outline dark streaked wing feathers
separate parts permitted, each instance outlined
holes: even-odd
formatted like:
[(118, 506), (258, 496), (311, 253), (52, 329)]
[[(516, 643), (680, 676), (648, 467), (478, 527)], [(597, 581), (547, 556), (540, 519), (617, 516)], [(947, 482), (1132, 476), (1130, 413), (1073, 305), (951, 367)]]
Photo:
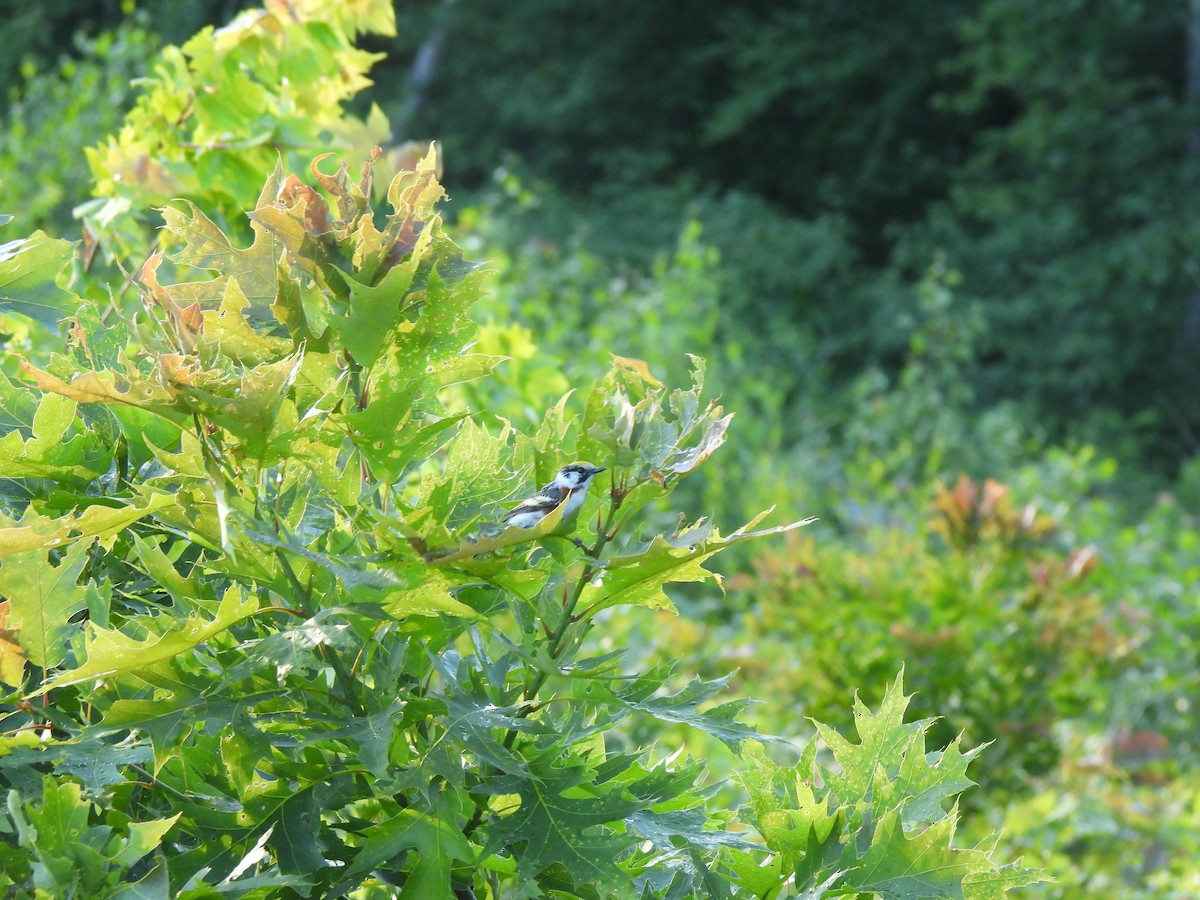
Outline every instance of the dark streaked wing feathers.
[(545, 515), (554, 510), (564, 499), (561, 489), (552, 482), (544, 487), (538, 494), (524, 500), (505, 514), (505, 520), (522, 513), (539, 512)]

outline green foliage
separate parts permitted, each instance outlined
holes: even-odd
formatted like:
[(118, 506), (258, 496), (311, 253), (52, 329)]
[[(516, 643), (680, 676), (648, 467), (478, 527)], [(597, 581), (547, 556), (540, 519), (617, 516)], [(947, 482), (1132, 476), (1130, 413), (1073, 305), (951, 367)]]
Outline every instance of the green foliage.
[[(664, 666), (631, 679), (617, 654), (590, 655), (587, 640), (602, 613), (617, 606), (670, 608), (666, 585), (713, 577), (700, 564), (732, 544), (789, 531), (806, 522), (754, 531), (757, 520), (725, 537), (703, 519), (645, 539), (649, 509), (722, 446), (731, 416), (702, 399), (704, 367), (697, 359), (691, 388), (670, 390), (639, 361), (621, 357), (572, 414), (564, 396), (532, 436), (443, 405), (440, 389), (485, 375), (495, 360), (464, 351), (473, 334), (466, 311), (479, 294), (479, 269), (464, 264), (433, 206), (441, 195), (432, 155), (387, 189), (394, 212), (380, 230), (370, 209), (371, 177), (317, 176), (325, 195), (276, 169), (259, 196), (250, 248), (239, 249), (195, 206), (165, 211), (176, 263), (212, 269), (211, 281), (163, 284), (157, 253), (139, 275), (145, 318), (113, 321), (125, 351), (101, 360), (85, 313), (71, 323), (75, 350), (22, 370), (45, 394), (26, 445), (44, 439), (42, 406), (105, 443), (109, 464), (81, 485), (76, 467), (45, 461), (35, 480), (9, 470), (29, 496), (21, 517), (0, 533), (5, 614), (5, 677), (15, 689), (0, 772), (9, 784), (9, 851), (43, 840), (29, 866), (6, 875), (13, 890), (54, 890), (61, 896), (123, 896), (142, 889), (179, 896), (280, 894), (339, 896), (370, 884), (395, 896), (448, 897), (466, 890), (581, 896), (679, 896), (734, 892), (764, 856), (818, 870), (824, 852), (783, 853), (763, 823), (764, 847), (729, 829), (730, 813), (708, 808), (701, 766), (607, 747), (633, 716), (688, 726), (738, 748), (754, 733), (736, 720), (743, 703), (708, 705), (724, 682), (671, 688), (673, 672)], [(879, 816), (850, 815), (836, 844), (871, 848), (839, 876), (846, 891), (892, 890), (914, 851), (955, 860), (937, 879), (937, 895), (998, 877), (996, 896), (1030, 875), (998, 875), (988, 852), (952, 849), (953, 817), (938, 804), (968, 786), (956, 748), (925, 759), (923, 725), (905, 726), (897, 693), (880, 722), (859, 728), (864, 740), (902, 749), (845, 758), (842, 788), (825, 776), (840, 807), (879, 803)], [(540, 479), (572, 456), (603, 460), (612, 474), (607, 496), (588, 502), (597, 522), (591, 545), (552, 537), (553, 526), (486, 531), (517, 480)], [(878, 767), (899, 767), (898, 795), (919, 787), (919, 815), (870, 786)], [(369, 425), (368, 411), (392, 423), (388, 441)], [(141, 428), (147, 416), (164, 423), (152, 437)], [(750, 822), (766, 819), (761, 795)]]
[[(977, 359), (961, 371), (980, 413), (998, 403), (1019, 403), (1051, 437), (1103, 443), (1152, 470), (1160, 484), (1194, 451), (1197, 326), (1194, 280), (1196, 229), (1188, 205), (1196, 175), (1194, 86), (1188, 83), (1188, 4), (1095, 0), (1047, 5), (1025, 0), (973, 0), (933, 17), (918, 3), (868, 4), (812, 0), (803, 4), (742, 3), (727, 15), (713, 16), (698, 4), (675, 5), (669, 13), (627, 1), (610, 4), (603, 14), (546, 3), (404, 4), (400, 47), (411, 93), (390, 102), (408, 132), (437, 136), (466, 186), (480, 190), (515, 173), (531, 186), (536, 208), (504, 213), (505, 229), (530, 239), (522, 249), (543, 265), (565, 246), (563, 269), (591, 266), (586, 292), (670, 252), (686, 219), (697, 218), (722, 257), (712, 279), (722, 290), (714, 366), (729, 347), (753, 348), (771, 363), (767, 381), (785, 401), (779, 418), (806, 422), (809, 401), (875, 370), (894, 383), (903, 364), (907, 334), (896, 325), (916, 307), (914, 289), (938, 255), (963, 276), (961, 292), (980, 321)], [(575, 261), (576, 243), (600, 260)]]
[[(1052, 769), (1059, 755), (1053, 732), (1056, 723), (1083, 715), (1119, 670), (1129, 647), (1120, 621), (1106, 610), (1088, 581), (1097, 561), (1095, 547), (1070, 545), (1055, 537), (1055, 524), (1032, 505), (1014, 508), (1007, 488), (992, 481), (979, 486), (964, 477), (953, 489), (938, 489), (934, 515), (917, 531), (881, 526), (864, 530), (857, 545), (792, 540), (784, 549), (758, 552), (754, 576), (739, 576), (732, 588), (755, 601), (738, 628), (743, 649), (730, 654), (722, 665), (741, 665), (764, 695), (795, 697), (790, 726), (782, 726), (783, 710), (775, 710), (774, 726), (803, 733), (802, 715), (843, 722), (839, 700), (849, 690), (880, 686), (897, 666), (904, 663), (920, 716), (943, 716), (931, 727), (934, 739), (943, 744), (962, 734), (970, 745), (994, 741), (999, 762), (984, 775), (990, 792), (1019, 789), (1029, 777)], [(856, 654), (842, 652), (852, 642), (860, 648)]]
[[(1195, 390), (1193, 310), (1181, 299), (1195, 293), (1186, 263), (1197, 237), (1183, 186), (1195, 179), (1197, 158), (1185, 150), (1193, 124), (1183, 105), (1182, 67), (1185, 5), (1098, 2), (1047, 6), (1025, 0), (988, 0), (963, 30), (963, 47), (949, 67), (962, 82), (940, 100), (947, 110), (964, 119), (1002, 112), (1004, 126), (980, 132), (945, 201), (934, 204), (924, 222), (907, 230), (897, 255), (901, 265), (923, 265), (933, 247), (943, 250), (964, 275), (964, 291), (983, 300), (987, 328), (981, 350), (986, 361), (972, 377), (981, 396), (1034, 399), (1057, 420), (1087, 416), (1100, 404), (1120, 412), (1120, 425), (1093, 432), (1114, 443), (1131, 427), (1160, 437), (1159, 453), (1179, 458), (1196, 449), (1186, 433), (1188, 398)], [(1109, 189), (1135, 170), (1139, 177), (1120, 192)]]
[(903, 723), (908, 701), (899, 678), (885, 694), (877, 714), (856, 699), (854, 714), (859, 743), (852, 743), (827, 726), (817, 726), (832, 753), (833, 765), (818, 764), (815, 741), (810, 743), (797, 769), (775, 765), (753, 744), (747, 755), (752, 765), (739, 777), (750, 798), (751, 818), (775, 855), (770, 867), (740, 868), (737, 878), (757, 896), (772, 895), (779, 881), (788, 884), (793, 896), (809, 897), (844, 896), (854, 891), (887, 898), (928, 897), (1000, 898), (1011, 888), (1031, 883), (1037, 875), (1018, 867), (997, 868), (990, 858), (990, 844), (970, 850), (951, 846), (958, 816), (957, 809), (945, 810), (946, 803), (971, 784), (965, 773), (973, 753), (961, 754), (955, 741), (939, 754), (925, 754), (926, 733), (931, 720)]
[(964, 797), (961, 833), (975, 842), (1002, 828), (1001, 853), (1043, 868), (1056, 881), (1041, 892), (1059, 898), (1184, 896), (1196, 877), (1191, 838), (1194, 797), (1197, 586), (1195, 515), (1166, 495), (1132, 525), (1106, 495), (1119, 470), (1085, 450), (1072, 454), (1052, 452), (1013, 473), (1011, 486), (965, 480), (941, 489), (877, 492), (873, 514), (840, 535), (823, 521), (807, 536), (789, 536), (783, 548), (761, 548), (752, 558), (754, 572), (727, 578), (728, 597), (718, 606), (702, 593), (683, 608), (708, 611), (707, 620), (661, 618), (645, 625), (626, 619), (614, 624), (632, 653), (653, 661), (668, 641), (670, 657), (713, 678), (736, 667), (742, 696), (774, 699), (752, 716), (761, 727), (804, 738), (813, 731), (808, 716), (846, 728), (852, 723), (840, 700), (852, 688), (876, 698), (902, 662), (917, 716), (939, 716), (929, 726), (930, 739), (939, 744), (959, 739), (966, 748), (988, 742), (987, 765), (977, 771), (985, 790)]
[(12, 803), (16, 792), (10, 792), (9, 823), (15, 836), (15, 846), (5, 844), (0, 850), (6, 864), (0, 883), (11, 890), (27, 882), (36, 890), (35, 896), (112, 898), (146, 896), (165, 896), (167, 886), (165, 871), (160, 865), (138, 865), (159, 848), (163, 838), (180, 816), (148, 821), (130, 821), (118, 813), (109, 813), (102, 824), (91, 824), (93, 807), (76, 783), (46, 778), (40, 802), (20, 807)]
[[(888, 532), (895, 506), (989, 435), (998, 460), (1024, 451), (1007, 409), (982, 428), (966, 417), (977, 396), (968, 382), (984, 335), (979, 306), (953, 298), (953, 276), (937, 265), (919, 290), (842, 293), (860, 238), (842, 210), (796, 222), (749, 195), (705, 195), (686, 213), (698, 218), (644, 278), (572, 243), (504, 241), (498, 300), (472, 313), (492, 275), (465, 259), (442, 229), (436, 155), (389, 180), (367, 148), (388, 131), (378, 114), (358, 123), (343, 112), (375, 57), (353, 48), (355, 34), (388, 29), (391, 5), (314, 2), (271, 6), (164, 53), (124, 129), (91, 153), (102, 196), (87, 210), (89, 233), (131, 270), (119, 277), (44, 234), (4, 246), (0, 296), (16, 334), (0, 382), (0, 679), (5, 686), (0, 761), (8, 812), (0, 818), (0, 887), (15, 896), (644, 896), (999, 896), (1032, 874), (994, 861), (994, 841), (958, 811), (968, 763), (987, 739), (997, 739), (1001, 770), (978, 773), (992, 788), (963, 809), (983, 809), (1016, 770), (1047, 771), (1038, 799), (1071, 790), (1062, 744), (1042, 741), (1046, 720), (1089, 711), (1113, 645), (1089, 643), (1096, 620), (1084, 540), (1050, 540), (989, 488), (941, 496), (942, 538)], [(522, 530), (496, 524), (510, 503), (575, 458), (607, 466), (579, 517)], [(1151, 722), (1194, 687), (1186, 661), (1159, 671), (1160, 631), (1119, 635), (1120, 679)], [(822, 398), (822, 417), (801, 418), (824, 388), (828, 353), (872, 341), (907, 361)], [(760, 538), (795, 541), (797, 522), (766, 528), (760, 508), (818, 509), (849, 533), (759, 556)], [(681, 213), (647, 216), (646, 198), (680, 196), (642, 183), (631, 168), (609, 197), (614, 215), (675, 236)], [(858, 744), (837, 736), (853, 686), (874, 697), (906, 662), (923, 720), (904, 723), (908, 701), (897, 682), (874, 714), (855, 704)], [(808, 736), (802, 713), (829, 719), (795, 765), (743, 720), (752, 695), (767, 728)], [(698, 609), (725, 623), (755, 603), (740, 637), (688, 651)], [(1057, 870), (1086, 856), (1056, 846), (1025, 821), (1018, 845)], [(899, 328), (858, 329), (865, 297), (913, 310)], [(1095, 676), (1021, 696), (1015, 676), (1030, 667)], [(713, 557), (746, 559), (760, 559), (755, 581), (735, 576), (720, 601)], [(1164, 515), (1154, 540), (1180, 581), (1193, 575)], [(698, 15), (690, 27), (745, 43), (753, 11), (729, 24)], [(978, 624), (949, 607), (966, 586), (997, 606)], [(752, 83), (724, 111), (727, 130), (755, 118)], [(846, 428), (826, 415), (850, 396), (872, 415)], [(315, 155), (331, 146), (370, 160), (359, 175)], [(648, 664), (628, 621), (653, 630), (652, 648), (673, 662)], [(504, 221), (477, 220), (466, 236), (496, 246)], [(860, 201), (889, 183), (877, 167), (853, 187)], [(810, 311), (812, 321), (783, 324), (777, 297)], [(728, 532), (692, 513), (701, 496), (713, 520), (751, 521)], [(705, 382), (721, 384), (739, 422), (705, 394)], [(550, 212), (531, 203), (521, 213), (551, 232)], [(796, 557), (826, 580), (797, 585)], [(805, 475), (814, 447), (826, 451), (819, 477)], [(687, 351), (715, 344), (711, 370)], [(928, 647), (924, 627), (959, 631)], [(730, 659), (748, 663), (732, 694)], [(750, 72), (758, 50), (749, 45), (736, 62)], [(634, 37), (651, 12), (622, 20)], [(855, 449), (844, 474), (835, 441)]]
[(143, 91), (118, 132), (86, 152), (98, 198), (82, 210), (90, 236), (120, 260), (142, 260), (150, 243), (147, 211), (179, 196), (209, 197), (211, 213), (224, 228), (241, 228), (242, 211), (252, 206), (262, 178), (281, 156), (290, 169), (300, 168), (314, 153), (333, 145), (360, 157), (388, 137), (387, 121), (375, 110), (364, 123), (344, 115), (343, 104), (370, 82), (365, 75), (379, 56), (354, 47), (358, 33), (395, 33), (392, 6), (378, 3), (347, 4), (310, 0), (245, 12), (221, 30), (204, 29), (180, 47), (166, 47), (143, 83)]
[(0, 246), (0, 296), (9, 310), (35, 320), (44, 327), (52, 329), (75, 308), (76, 298), (55, 283), (54, 277), (73, 256), (74, 250), (70, 241), (50, 238), (39, 230), (26, 239), (13, 241)]
[[(138, 17), (91, 38), (75, 37), (75, 56), (62, 58), (43, 70), (31, 66), (21, 76), (4, 79), (10, 86), (0, 132), (0, 180), (4, 186), (5, 210), (19, 213), (23, 229), (49, 228), (58, 235), (73, 232), (72, 208), (88, 199), (93, 184), (82, 150), (116, 128), (134, 97), (131, 83), (142, 75), (159, 42), (147, 29), (145, 20)], [(37, 43), (16, 38), (10, 32), (21, 21), (7, 20), (5, 45), (30, 49)], [(47, 29), (45, 34), (63, 34), (63, 28), (72, 29), (79, 23), (67, 23)], [(23, 10), (21, 15), (36, 16), (34, 10)]]

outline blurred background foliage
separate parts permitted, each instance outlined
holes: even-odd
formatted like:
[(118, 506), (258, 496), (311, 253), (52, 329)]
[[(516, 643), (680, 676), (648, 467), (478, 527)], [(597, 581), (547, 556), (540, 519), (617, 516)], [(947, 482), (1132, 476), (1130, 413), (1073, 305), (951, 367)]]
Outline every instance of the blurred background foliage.
[[(385, 56), (349, 109), (366, 122), (376, 104), (390, 122), (392, 143), (440, 141), (457, 239), (493, 268), (491, 296), (477, 308), (480, 350), (510, 358), (470, 401), (529, 429), (558, 396), (607, 370), (610, 353), (643, 358), (666, 380), (682, 381), (696, 352), (736, 416), (723, 478), (689, 485), (695, 507), (731, 522), (771, 504), (822, 520), (782, 547), (729, 556), (725, 593), (700, 590), (679, 600), (685, 616), (655, 620), (612, 613), (605, 639), (647, 662), (668, 655), (705, 674), (741, 669), (735, 683), (757, 706), (761, 729), (806, 740), (809, 716), (842, 726), (853, 690), (873, 705), (902, 664), (918, 715), (939, 716), (937, 739), (996, 744), (979, 762), (963, 828), (979, 839), (1002, 826), (1005, 847), (1058, 879), (1033, 891), (1049, 897), (1193, 897), (1200, 893), (1200, 536), (1200, 217), (1200, 5), (1179, 0), (973, 0), (934, 10), (928, 4), (749, 0), (716, 14), (711, 4), (584, 3), (412, 0), (397, 5), (398, 38), (364, 37), (359, 46)], [(0, 179), (10, 239), (39, 228), (74, 239), (92, 179), (83, 152), (117, 130), (159, 48), (231, 19), (243, 2), (7, 3), (0, 18), (6, 92), (0, 100)]]

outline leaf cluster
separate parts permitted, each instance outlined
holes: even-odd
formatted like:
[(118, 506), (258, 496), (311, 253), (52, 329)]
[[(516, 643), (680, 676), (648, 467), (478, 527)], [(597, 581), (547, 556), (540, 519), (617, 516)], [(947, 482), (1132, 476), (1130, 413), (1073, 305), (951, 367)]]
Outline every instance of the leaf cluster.
[[(621, 359), (609, 383), (594, 389), (577, 433), (568, 428), (565, 398), (533, 438), (490, 429), (441, 405), (439, 389), (486, 373), (497, 360), (466, 351), (480, 276), (443, 233), (434, 206), (442, 194), (432, 156), (388, 186), (393, 213), (378, 226), (370, 207), (372, 166), (356, 178), (311, 167), (314, 188), (276, 168), (250, 215), (253, 243), (241, 249), (191, 202), (163, 211), (175, 266), (209, 270), (208, 280), (164, 283), (160, 251), (138, 273), (143, 315), (104, 323), (101, 311), (54, 282), (73, 248), (40, 236), (11, 246), (3, 267), (10, 311), (49, 327), (74, 307), (66, 351), (21, 371), (39, 392), (10, 382), (6, 502), (14, 514), (3, 533), (4, 677), (16, 692), (7, 720), (15, 735), (42, 733), (41, 741), (11, 743), (3, 765), (9, 785), (43, 804), (75, 799), (70, 841), (93, 843), (91, 803), (144, 812), (137, 822), (169, 821), (173, 835), (145, 876), (185, 896), (206, 884), (238, 894), (281, 888), (335, 896), (384, 872), (410, 896), (441, 896), (478, 878), (610, 890), (682, 852), (669, 842), (653, 854), (639, 848), (636, 827), (666, 840), (658, 816), (686, 812), (700, 847), (712, 842), (693, 763), (675, 769), (604, 749), (603, 734), (635, 712), (713, 729), (735, 744), (750, 733), (733, 720), (736, 709), (698, 710), (717, 688), (699, 685), (651, 703), (647, 696), (670, 678), (665, 670), (624, 688), (616, 658), (576, 658), (594, 616), (615, 604), (667, 604), (664, 584), (708, 576), (699, 563), (728, 544), (757, 536), (745, 528), (725, 539), (703, 523), (606, 556), (633, 515), (701, 464), (722, 442), (730, 417), (700, 400), (702, 366), (691, 389), (670, 392), (639, 362)], [(530, 548), (549, 528), (481, 540), (471, 533), (528, 469), (502, 473), (515, 444), (532, 469), (560, 461), (569, 440), (576, 451), (611, 462), (615, 479), (592, 547)], [(61, 891), (109, 895), (135, 857), (116, 850)], [(82, 778), (90, 799), (60, 794), (44, 770)], [(453, 541), (467, 552), (436, 552)]]
[[(603, 380), (553, 402), (527, 434), (493, 412), (461, 406), (461, 386), (487, 377), (500, 357), (476, 351), (470, 309), (482, 293), (484, 269), (468, 262), (442, 227), (436, 150), (379, 190), (390, 212), (374, 213), (376, 150), (356, 175), (318, 155), (302, 176), (268, 150), (310, 123), (288, 83), (313, 92), (333, 119), (368, 60), (347, 43), (357, 29), (391, 21), (381, 5), (313, 2), (271, 6), (163, 56), (149, 92), (96, 166), (145, 178), (112, 180), (102, 219), (140, 212), (162, 189), (189, 197), (162, 208), (163, 238), (129, 280), (142, 308), (128, 313), (61, 278), (78, 260), (73, 246), (41, 234), (6, 245), (0, 259), (1, 308), (43, 334), (60, 328), (67, 338), (49, 358), (23, 358), (0, 383), (0, 682), (0, 779), (9, 793), (0, 826), (1, 888), (18, 897), (455, 897), (789, 896), (794, 866), (820, 867), (821, 853), (799, 855), (776, 841), (767, 790), (754, 787), (745, 820), (715, 804), (701, 764), (627, 738), (636, 719), (710, 734), (764, 769), (738, 701), (720, 702), (727, 679), (699, 680), (665, 665), (638, 673), (602, 645), (605, 618), (616, 607), (671, 609), (670, 584), (717, 578), (703, 564), (720, 551), (807, 524), (760, 527), (764, 514), (726, 535), (705, 519), (669, 521), (660, 506), (723, 446), (732, 417), (704, 395), (704, 363), (693, 358), (691, 385), (671, 390), (640, 360), (617, 357)], [(995, 869), (988, 852), (951, 850), (952, 820), (933, 808), (964, 786), (965, 757), (951, 749), (943, 766), (924, 756), (923, 725), (905, 726), (896, 700), (869, 740), (904, 744), (903, 757), (873, 755), (894, 787), (876, 817), (849, 813), (839, 845), (891, 835), (836, 887), (844, 894), (867, 892), (908, 859), (903, 827), (929, 824), (924, 845), (960, 861), (936, 886), (947, 892)], [(532, 530), (497, 525), (508, 502), (574, 458), (606, 466), (577, 519), (564, 521), (562, 507)], [(837, 808), (867, 809), (882, 793), (851, 754)], [(246, 166), (259, 179), (241, 240), (220, 192), (199, 190), (209, 180), (241, 196)], [(929, 794), (904, 821), (895, 799), (918, 783)], [(245, 99), (225, 109), (191, 84), (201, 72), (219, 94)], [(225, 126), (256, 136), (244, 147), (221, 147)], [(765, 863), (779, 878), (762, 888), (747, 875)], [(220, 117), (262, 114), (261, 133)]]
[(122, 261), (145, 258), (150, 221), (146, 211), (176, 197), (208, 197), (210, 212), (225, 227), (242, 234), (242, 210), (249, 207), (261, 186), (261, 176), (281, 158), (296, 168), (326, 147), (339, 147), (356, 159), (390, 137), (386, 118), (375, 108), (363, 122), (345, 114), (343, 104), (371, 83), (366, 74), (381, 55), (355, 47), (355, 38), (362, 34), (395, 35), (392, 4), (372, 2), (346, 4), (329, 0), (303, 0), (246, 10), (221, 29), (206, 27), (180, 46), (165, 46), (141, 84), (142, 92), (117, 132), (86, 151), (96, 198), (78, 209), (90, 244), (100, 244), (108, 255)]

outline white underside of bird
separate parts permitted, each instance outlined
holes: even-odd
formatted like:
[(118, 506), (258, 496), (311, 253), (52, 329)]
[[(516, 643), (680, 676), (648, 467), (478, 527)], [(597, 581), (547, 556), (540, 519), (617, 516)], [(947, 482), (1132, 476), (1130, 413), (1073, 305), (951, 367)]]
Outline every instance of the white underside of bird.
[(577, 515), (584, 502), (595, 475), (605, 470), (586, 463), (577, 463), (565, 466), (556, 474), (555, 479), (546, 485), (535, 495), (523, 501), (505, 515), (504, 523), (509, 526), (521, 528), (533, 528), (557, 508), (562, 505), (561, 521), (566, 521)]

